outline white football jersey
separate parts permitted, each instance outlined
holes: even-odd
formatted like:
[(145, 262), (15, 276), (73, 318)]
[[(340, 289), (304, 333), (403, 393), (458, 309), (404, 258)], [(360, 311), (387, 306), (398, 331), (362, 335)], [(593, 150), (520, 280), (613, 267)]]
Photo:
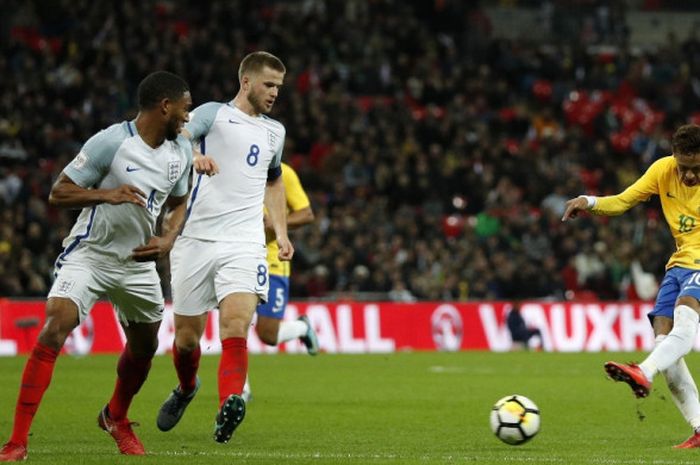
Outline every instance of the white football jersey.
[(170, 195), (178, 197), (188, 195), (188, 177), (192, 160), (191, 144), (181, 135), (174, 141), (166, 141), (155, 149), (146, 144), (138, 134), (134, 123), (125, 121), (98, 132), (86, 142), (79, 153), (62, 171), (74, 182), (84, 188), (113, 189), (125, 184), (133, 185), (143, 191), (147, 196), (145, 208), (131, 203), (112, 205), (103, 203), (90, 207), (83, 208), (70, 233), (63, 243), (64, 248), (55, 265), (60, 269), (63, 261), (70, 253), (78, 248), (88, 247), (97, 252), (124, 260), (130, 257), (134, 248), (146, 244), (155, 232), (156, 221), (166, 200)]
[(281, 161), (286, 128), (280, 123), (263, 115), (255, 117), (248, 115), (231, 104), (209, 102), (198, 107), (190, 115), (190, 120), (185, 127), (191, 135), (193, 142), (199, 141), (200, 151), (207, 156), (212, 157), (219, 167), (219, 173), (211, 177), (193, 173), (193, 184), (183, 236), (204, 240), (234, 242), (265, 243), (263, 220), (263, 206), (266, 183), (270, 179), (275, 179), (281, 175)]

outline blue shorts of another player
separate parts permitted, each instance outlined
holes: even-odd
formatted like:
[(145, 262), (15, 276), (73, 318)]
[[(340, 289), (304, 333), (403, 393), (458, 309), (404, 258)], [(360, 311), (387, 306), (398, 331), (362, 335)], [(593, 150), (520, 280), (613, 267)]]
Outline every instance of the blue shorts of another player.
[(269, 290), (268, 299), (266, 303), (258, 305), (256, 310), (259, 316), (263, 316), (278, 319), (283, 319), (289, 296), (289, 278), (272, 274), (269, 274)]
[(691, 296), (700, 302), (700, 270), (696, 270), (679, 267), (673, 267), (667, 271), (659, 289), (654, 309), (647, 315), (652, 323), (655, 316), (663, 316), (673, 319), (676, 300), (682, 296)]

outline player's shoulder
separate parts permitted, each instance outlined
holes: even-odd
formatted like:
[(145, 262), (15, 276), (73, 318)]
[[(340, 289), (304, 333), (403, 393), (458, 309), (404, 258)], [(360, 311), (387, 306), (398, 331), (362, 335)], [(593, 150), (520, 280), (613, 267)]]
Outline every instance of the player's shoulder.
[(114, 142), (118, 141), (120, 142), (127, 138), (135, 136), (135, 127), (128, 121), (122, 121), (122, 122), (113, 124), (103, 129), (95, 134), (105, 140)]
[(669, 155), (669, 156), (662, 157), (658, 159), (654, 162), (652, 163), (651, 167), (662, 168), (669, 168), (671, 167), (675, 168), (676, 166), (676, 161), (674, 156), (673, 155)]
[(289, 165), (283, 162), (281, 162), (281, 164), (282, 174), (285, 179), (293, 179), (298, 178), (298, 176), (294, 169)]
[(207, 116), (212, 117), (218, 114), (218, 113), (225, 104), (221, 102), (210, 101), (202, 104), (198, 106), (190, 112), (190, 120), (194, 119), (197, 115), (202, 116)]
[(647, 170), (647, 173), (656, 176), (665, 176), (676, 172), (677, 164), (674, 156), (670, 155), (670, 156), (661, 157), (652, 163)]
[(133, 136), (133, 128), (130, 132), (129, 122), (123, 120), (123, 122), (113, 124), (101, 130), (93, 135), (85, 144), (86, 148), (93, 151), (96, 149), (102, 152), (115, 152), (125, 140)]
[(282, 135), (284, 135), (286, 132), (285, 126), (280, 122), (266, 115), (262, 114), (261, 117), (261, 121), (270, 129)]

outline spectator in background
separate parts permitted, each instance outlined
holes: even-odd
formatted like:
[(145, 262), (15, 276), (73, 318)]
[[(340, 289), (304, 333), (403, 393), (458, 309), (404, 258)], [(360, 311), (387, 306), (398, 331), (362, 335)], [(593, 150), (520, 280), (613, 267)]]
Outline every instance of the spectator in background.
[[(314, 226), (295, 233), (294, 241), (309, 247), (300, 248), (292, 294), (301, 298), (339, 295), (359, 287), (352, 271), (362, 264), (373, 278), (362, 281), (363, 292), (386, 294), (392, 287), (405, 289), (416, 298), (505, 299), (590, 294), (597, 298), (621, 298), (630, 269), (618, 246), (624, 240), (637, 251), (641, 240), (659, 247), (644, 265), (660, 281), (664, 268), (657, 257), (671, 253), (668, 231), (655, 226), (654, 203), (629, 214), (625, 220), (587, 220), (583, 229), (560, 223), (562, 201), (585, 188), (600, 194), (615, 192), (660, 157), (670, 153), (668, 139), (677, 122), (693, 118), (700, 105), (700, 57), (697, 34), (640, 55), (631, 53), (626, 22), (627, 2), (546, 2), (541, 8), (541, 32), (515, 40), (494, 37), (491, 19), (478, 2), (314, 1), (265, 2), (239, 11), (240, 2), (205, 2), (193, 11), (189, 2), (52, 2), (8, 0), (0, 26), (0, 95), (0, 199), (3, 224), (12, 224), (6, 275), (17, 275), (23, 250), (29, 250), (38, 280), (51, 284), (42, 264), (60, 252), (60, 239), (73, 221), (72, 214), (45, 207), (49, 187), (85, 137), (115, 119), (136, 114), (132, 91), (149, 68), (166, 66), (191, 77), (197, 98), (220, 101), (235, 91), (228, 68), (248, 52), (248, 44), (274, 50), (292, 63), (287, 79), (298, 91), (280, 97), (273, 116), (287, 123), (290, 160), (308, 191), (318, 219)], [(554, 272), (540, 273), (544, 286), (506, 286), (473, 266), (450, 267), (453, 260), (466, 264), (515, 260), (525, 250), (524, 239), (539, 246), (547, 239)], [(621, 275), (609, 288), (598, 290), (595, 279), (572, 285), (570, 259), (602, 240), (611, 256), (599, 276)], [(32, 220), (41, 223), (47, 246), (39, 251), (24, 241)], [(430, 246), (396, 258), (384, 244), (415, 244), (421, 239)], [(26, 282), (0, 284), (2, 295), (32, 295)], [(522, 217), (539, 217), (541, 237), (535, 237)], [(442, 220), (454, 214), (459, 227), (445, 235)], [(529, 268), (542, 269), (544, 259), (537, 253), (526, 257)], [(260, 35), (259, 24), (269, 24), (269, 34)], [(632, 223), (636, 234), (625, 234)]]

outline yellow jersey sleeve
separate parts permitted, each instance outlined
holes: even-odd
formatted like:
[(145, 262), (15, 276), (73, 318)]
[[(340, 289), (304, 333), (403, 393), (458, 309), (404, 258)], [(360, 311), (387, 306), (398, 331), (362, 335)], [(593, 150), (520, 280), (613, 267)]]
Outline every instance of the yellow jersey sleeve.
[(666, 269), (677, 266), (692, 269), (700, 269), (700, 187), (689, 187), (683, 184), (679, 178), (677, 171), (677, 165), (674, 156), (669, 156), (660, 159), (650, 166), (646, 173), (642, 177), (623, 192), (615, 196), (600, 197), (596, 199), (596, 204), (592, 210), (594, 214), (611, 215), (620, 214), (640, 202), (647, 199), (654, 194), (658, 194), (665, 219), (675, 240), (676, 250), (667, 262)]
[[(302, 186), (297, 173), (288, 165), (282, 162), (282, 178), (285, 189), (285, 193), (288, 213), (300, 210), (310, 206), (310, 202), (308, 197)], [(270, 273), (275, 275), (287, 277), (290, 275), (290, 262), (284, 262), (279, 260), (278, 256), (279, 250), (274, 233), (266, 233), (267, 251), (267, 259)]]
[(673, 162), (673, 157), (666, 157), (658, 160), (650, 166), (643, 176), (621, 193), (616, 195), (610, 196), (597, 197), (595, 206), (591, 209), (592, 213), (600, 215), (613, 216), (619, 215), (641, 202), (646, 201), (653, 195), (659, 193), (659, 180), (660, 174), (666, 170), (669, 162)]
[(310, 202), (308, 197), (302, 186), (298, 176), (292, 168), (283, 163), (282, 166), (282, 174), (286, 197), (288, 210), (290, 212), (301, 210), (310, 206)]

